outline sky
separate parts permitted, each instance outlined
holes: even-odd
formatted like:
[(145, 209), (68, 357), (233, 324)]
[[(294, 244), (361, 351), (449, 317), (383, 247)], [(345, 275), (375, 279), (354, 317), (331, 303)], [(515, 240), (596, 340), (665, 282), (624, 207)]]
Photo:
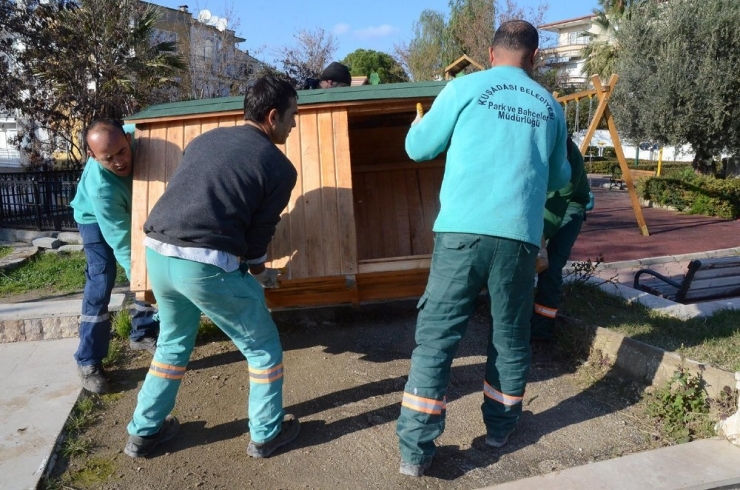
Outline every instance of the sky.
[[(280, 47), (295, 45), (294, 34), (301, 29), (313, 30), (321, 28), (335, 36), (339, 46), (334, 58), (340, 60), (356, 49), (371, 49), (393, 54), (394, 45), (409, 42), (413, 37), (413, 26), (422, 11), (428, 9), (449, 13), (449, 0), (373, 0), (369, 1), (347, 0), (318, 1), (279, 0), (148, 0), (152, 2), (172, 8), (188, 4), (188, 9), (195, 16), (202, 10), (206, 9), (214, 16), (225, 17), (229, 11), (233, 11), (233, 19), (229, 23), (229, 28), (235, 28), (236, 34), (248, 40), (239, 46), (247, 50), (258, 59), (272, 63), (276, 52)], [(546, 23), (588, 15), (598, 6), (598, 0), (550, 0), (545, 19)], [(514, 0), (521, 7), (537, 7), (542, 0)]]

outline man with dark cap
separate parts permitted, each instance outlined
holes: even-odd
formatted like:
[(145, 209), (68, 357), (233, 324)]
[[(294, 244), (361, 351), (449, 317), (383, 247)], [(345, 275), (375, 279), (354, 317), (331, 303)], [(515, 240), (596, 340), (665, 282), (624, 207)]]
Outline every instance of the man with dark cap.
[(351, 75), (348, 67), (338, 62), (332, 62), (321, 72), (319, 79), (308, 78), (304, 86), (304, 89), (325, 89), (351, 86)]

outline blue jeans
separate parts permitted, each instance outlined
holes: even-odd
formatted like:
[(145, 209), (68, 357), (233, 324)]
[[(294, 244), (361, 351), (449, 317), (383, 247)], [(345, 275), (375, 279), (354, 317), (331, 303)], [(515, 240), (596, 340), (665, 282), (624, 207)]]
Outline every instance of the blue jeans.
[[(105, 240), (97, 224), (77, 224), (83, 242), (86, 264), (85, 274), (86, 280), (84, 288), (79, 328), (80, 344), (74, 356), (79, 366), (99, 365), (108, 353), (111, 325), (108, 307), (116, 276), (116, 260), (112, 249)], [(131, 341), (137, 341), (146, 336), (157, 337), (159, 326), (155, 308), (146, 303), (135, 301), (132, 317), (132, 329), (130, 335)]]
[(483, 390), (482, 413), (488, 436), (501, 437), (507, 435), (513, 430), (522, 411), (522, 401), (530, 364), (530, 317), (532, 309), (535, 262), (538, 246), (514, 240), (482, 235), (451, 233), (440, 233), (436, 235), (429, 279), (424, 293), (418, 304), (419, 311), (415, 335), (417, 346), (412, 353), (410, 373), (404, 391), (400, 416), (396, 424), (402, 460), (412, 464), (423, 464), (431, 459), (436, 450), (434, 440), (444, 432), (446, 412), (446, 394), (452, 363), (460, 341), (464, 335), (478, 295), (484, 286), (490, 292), (493, 323), (487, 345), (487, 359)]
[(129, 435), (146, 436), (157, 433), (166, 417), (172, 410), (194, 346), (202, 312), (212, 320), (234, 343), (246, 358), (249, 372), (248, 416), (251, 439), (257, 443), (267, 442), (279, 435), (283, 417), (283, 354), (277, 328), (266, 305), (262, 285), (243, 268), (228, 273), (215, 266), (162, 255), (146, 248), (146, 261), (153, 292), (158, 303), (161, 326), (156, 352), (138, 396), (138, 402), (128, 429)]

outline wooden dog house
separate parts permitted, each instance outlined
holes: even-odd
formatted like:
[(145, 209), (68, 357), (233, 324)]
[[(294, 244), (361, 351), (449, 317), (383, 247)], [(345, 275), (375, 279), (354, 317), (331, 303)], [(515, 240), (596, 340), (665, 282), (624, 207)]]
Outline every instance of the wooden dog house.
[[(421, 296), (426, 283), (433, 246), (432, 226), (439, 210), (439, 192), (444, 170), (444, 154), (431, 162), (415, 163), (406, 156), (404, 142), (419, 101), (427, 110), (445, 82), (419, 82), (305, 91), (299, 91), (299, 112), (296, 124), (282, 150), (298, 170), (298, 180), (269, 249), (268, 266), (284, 269), (280, 289), (266, 290), (267, 302), (274, 308), (365, 302)], [(168, 180), (179, 164), (184, 148), (196, 136), (213, 128), (243, 124), (243, 97), (233, 97), (157, 105), (128, 118), (126, 122), (136, 124), (137, 154), (134, 167), (132, 235), (132, 269), (131, 288), (139, 297), (153, 301), (146, 270), (142, 228), (150, 210), (165, 190)]]

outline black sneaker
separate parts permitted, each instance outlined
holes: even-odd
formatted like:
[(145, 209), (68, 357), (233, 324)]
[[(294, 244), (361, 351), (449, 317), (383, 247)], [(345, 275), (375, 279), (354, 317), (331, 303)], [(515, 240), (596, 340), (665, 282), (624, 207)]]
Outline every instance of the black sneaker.
[(146, 350), (154, 355), (157, 345), (157, 339), (153, 337), (142, 337), (139, 341), (130, 340), (129, 347), (133, 350)]
[(146, 455), (158, 445), (173, 438), (178, 431), (180, 426), (178, 419), (172, 415), (168, 415), (165, 419), (159, 431), (155, 435), (141, 437), (139, 436), (130, 435), (124, 450), (124, 453), (133, 458), (142, 457)]
[(102, 365), (96, 365), (82, 366), (78, 365), (78, 374), (80, 378), (82, 386), (87, 391), (98, 394), (104, 394), (109, 392), (109, 383), (105, 375)]
[(284, 416), (280, 432), (276, 437), (269, 441), (261, 443), (250, 442), (247, 449), (247, 454), (252, 457), (259, 458), (265, 458), (270, 456), (278, 448), (291, 442), (297, 437), (300, 431), (300, 423), (291, 413)]
[(421, 464), (414, 464), (402, 461), (400, 465), (400, 474), (409, 476), (418, 477), (422, 477), (424, 473), (431, 465), (432, 460), (430, 459), (425, 462)]

